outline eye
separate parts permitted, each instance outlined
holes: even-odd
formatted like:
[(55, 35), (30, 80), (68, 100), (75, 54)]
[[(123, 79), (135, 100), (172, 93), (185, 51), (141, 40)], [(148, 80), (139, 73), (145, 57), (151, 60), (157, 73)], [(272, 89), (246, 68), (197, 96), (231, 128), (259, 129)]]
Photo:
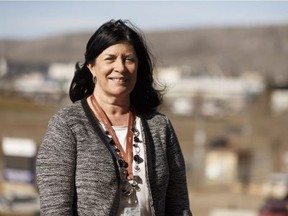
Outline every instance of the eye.
[(136, 58), (134, 57), (129, 56), (125, 58), (125, 61), (129, 63), (135, 63), (136, 62)]
[(108, 56), (103, 59), (107, 62), (112, 62), (117, 58), (113, 56)]

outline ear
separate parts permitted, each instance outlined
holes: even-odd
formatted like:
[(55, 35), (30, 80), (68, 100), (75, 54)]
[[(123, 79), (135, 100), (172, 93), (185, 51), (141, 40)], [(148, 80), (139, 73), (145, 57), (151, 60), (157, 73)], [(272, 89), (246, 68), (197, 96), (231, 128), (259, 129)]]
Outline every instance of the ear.
[(90, 71), (93, 77), (93, 81), (95, 85), (96, 84), (96, 80), (97, 80), (95, 72), (94, 68), (95, 70), (95, 64), (87, 64), (87, 67)]
[(96, 65), (92, 64), (87, 64), (88, 69), (89, 69), (92, 74), (93, 76), (94, 74), (94, 66)]

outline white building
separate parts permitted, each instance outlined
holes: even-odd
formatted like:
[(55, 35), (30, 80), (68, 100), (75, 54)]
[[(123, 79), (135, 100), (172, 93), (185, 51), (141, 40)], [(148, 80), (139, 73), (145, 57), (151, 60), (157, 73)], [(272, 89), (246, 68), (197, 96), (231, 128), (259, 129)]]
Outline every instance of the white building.
[(32, 72), (30, 73), (21, 75), (16, 79), (14, 81), (14, 91), (19, 92), (31, 94), (29, 93), (35, 93), (52, 94), (60, 92), (59, 86), (55, 82), (51, 81), (47, 81), (44, 76), (44, 75), (38, 72)]
[(73, 78), (75, 69), (75, 64), (73, 63), (54, 63), (52, 64), (51, 64), (48, 70), (48, 76), (54, 80), (55, 80), (60, 83), (61, 87), (63, 91), (68, 92), (72, 78)]
[(180, 69), (174, 68), (164, 68), (159, 71), (158, 79), (168, 85), (168, 90), (165, 96), (165, 102), (171, 107), (171, 111), (177, 114), (188, 116), (198, 114), (206, 116), (217, 117), (229, 114), (240, 113), (245, 107), (247, 99), (250, 95), (260, 94), (263, 90), (264, 92), (265, 85), (262, 77), (253, 73), (246, 73), (239, 77), (212, 76), (207, 75), (199, 76), (191, 76), (187, 78), (182, 78)]
[(283, 112), (288, 111), (288, 89), (275, 89), (277, 90), (273, 90), (273, 92), (271, 94), (271, 109), (274, 114), (281, 114)]

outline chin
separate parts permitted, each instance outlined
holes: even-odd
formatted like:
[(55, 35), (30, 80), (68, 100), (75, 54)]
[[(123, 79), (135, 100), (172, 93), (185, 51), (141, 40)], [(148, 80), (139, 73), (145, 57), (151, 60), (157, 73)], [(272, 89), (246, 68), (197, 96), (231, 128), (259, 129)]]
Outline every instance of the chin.
[(116, 86), (112, 92), (115, 94), (130, 94), (131, 93), (133, 89), (128, 88), (124, 87), (117, 88)]

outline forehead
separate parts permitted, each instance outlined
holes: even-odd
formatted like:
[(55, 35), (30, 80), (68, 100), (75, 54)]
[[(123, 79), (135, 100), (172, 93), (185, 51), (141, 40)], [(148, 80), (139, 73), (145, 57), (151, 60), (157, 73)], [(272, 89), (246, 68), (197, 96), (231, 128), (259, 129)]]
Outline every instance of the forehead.
[(135, 54), (135, 50), (133, 46), (129, 43), (124, 42), (122, 43), (118, 43), (110, 46), (104, 50), (103, 51), (100, 55), (104, 55), (107, 54), (105, 55), (114, 54)]

